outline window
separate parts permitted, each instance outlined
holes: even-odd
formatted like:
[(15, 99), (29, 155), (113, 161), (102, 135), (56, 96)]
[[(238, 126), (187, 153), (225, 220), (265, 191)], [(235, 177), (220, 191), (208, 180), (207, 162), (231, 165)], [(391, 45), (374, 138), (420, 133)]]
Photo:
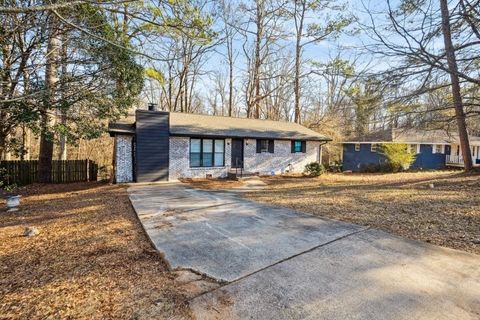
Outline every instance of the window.
[(414, 154), (419, 153), (419, 145), (417, 144), (409, 144), (408, 146), (408, 150), (406, 150), (410, 153)]
[(214, 156), (214, 166), (224, 166), (224, 153), (225, 141), (223, 140), (215, 140), (214, 151), (215, 151)]
[(371, 152), (376, 152), (377, 150), (377, 144), (371, 144)]
[(290, 143), (292, 143), (291, 148), (291, 152), (294, 153), (305, 153), (306, 151), (306, 141), (298, 140), (294, 140)]
[(208, 139), (192, 138), (190, 141), (190, 167), (203, 167), (224, 166), (225, 143), (223, 139)]
[(444, 153), (443, 146), (444, 145), (436, 144), (434, 145), (433, 146), (432, 150), (433, 152), (431, 153)]
[(360, 151), (360, 144), (355, 144), (355, 151), (358, 152)]
[(274, 153), (274, 140), (262, 139), (257, 139), (256, 142), (257, 143), (256, 150), (257, 153)]

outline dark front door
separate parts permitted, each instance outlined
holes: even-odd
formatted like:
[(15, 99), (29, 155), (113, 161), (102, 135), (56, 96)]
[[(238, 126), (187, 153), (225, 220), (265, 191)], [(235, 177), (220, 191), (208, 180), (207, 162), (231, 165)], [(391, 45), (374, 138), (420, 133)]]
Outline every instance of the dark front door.
[(244, 150), (243, 139), (232, 139), (231, 161), (232, 165), (230, 166), (233, 168), (243, 168), (244, 156)]

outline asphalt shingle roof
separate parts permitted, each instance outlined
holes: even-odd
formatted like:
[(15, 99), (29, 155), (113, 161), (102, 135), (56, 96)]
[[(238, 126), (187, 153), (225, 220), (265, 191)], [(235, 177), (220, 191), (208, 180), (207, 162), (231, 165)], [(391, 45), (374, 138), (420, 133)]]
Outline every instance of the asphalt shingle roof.
[[(459, 143), (459, 138), (457, 133), (451, 133), (444, 130), (430, 130), (408, 129), (386, 129), (369, 133), (361, 137), (354, 137), (345, 141), (346, 142), (388, 142), (409, 143), (442, 144)], [(480, 143), (480, 137), (474, 136), (469, 137), (471, 143)]]
[(288, 139), (329, 141), (329, 138), (321, 134), (296, 123), (289, 122), (228, 117), (181, 113), (170, 113), (170, 135), (176, 135), (221, 136), (230, 137), (253, 138)]

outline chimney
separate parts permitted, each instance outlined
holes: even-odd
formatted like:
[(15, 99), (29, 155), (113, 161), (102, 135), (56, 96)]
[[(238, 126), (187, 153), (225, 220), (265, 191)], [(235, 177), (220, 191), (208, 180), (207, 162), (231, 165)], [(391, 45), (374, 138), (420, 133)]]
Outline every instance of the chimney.
[(148, 110), (151, 111), (157, 111), (157, 104), (153, 103), (149, 103), (148, 106)]

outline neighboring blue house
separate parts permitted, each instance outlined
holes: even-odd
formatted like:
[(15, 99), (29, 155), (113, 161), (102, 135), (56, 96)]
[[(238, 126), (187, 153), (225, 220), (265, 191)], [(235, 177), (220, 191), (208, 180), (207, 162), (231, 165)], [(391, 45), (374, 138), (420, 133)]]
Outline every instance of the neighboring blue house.
[[(380, 152), (380, 144), (395, 143), (406, 144), (409, 152), (416, 153), (416, 159), (410, 168), (419, 169), (442, 169), (448, 167), (463, 167), (463, 158), (460, 149), (458, 136), (439, 130), (428, 131), (397, 129), (388, 129), (390, 130), (377, 131), (362, 137), (354, 138), (343, 142), (343, 171), (361, 171), (373, 166), (381, 165), (385, 162), (385, 158)], [(471, 151), (474, 165), (480, 166), (480, 137), (470, 136)]]

